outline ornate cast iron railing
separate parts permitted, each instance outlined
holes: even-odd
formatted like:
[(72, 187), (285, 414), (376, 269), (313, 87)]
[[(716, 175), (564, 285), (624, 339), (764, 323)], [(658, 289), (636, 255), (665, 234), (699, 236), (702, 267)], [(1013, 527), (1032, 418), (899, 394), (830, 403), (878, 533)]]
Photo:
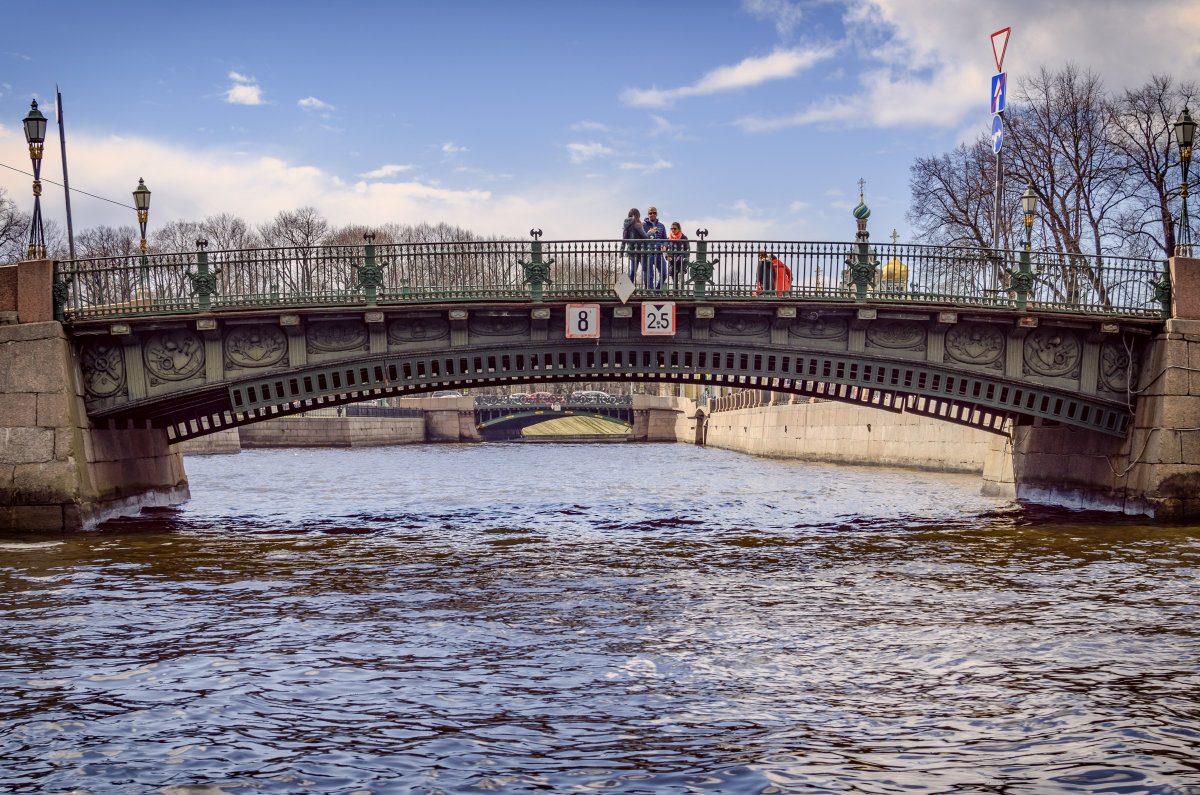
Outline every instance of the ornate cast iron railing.
[[(55, 298), (60, 315), (68, 320), (101, 319), (270, 307), (378, 306), (441, 302), (612, 298), (617, 277), (637, 267), (635, 299), (650, 297), (674, 300), (788, 300), (953, 305), (1129, 316), (1159, 316), (1169, 308), (1170, 288), (1163, 261), (1033, 251), (1024, 263), (1022, 252), (912, 245), (802, 242), (712, 241), (701, 236), (673, 249), (671, 241), (500, 241), (445, 243), (378, 244), (139, 255), (57, 262)], [(760, 270), (759, 251), (766, 251), (787, 265), (791, 277), (775, 283)], [(646, 270), (662, 275), (661, 285), (649, 290), (642, 276)]]

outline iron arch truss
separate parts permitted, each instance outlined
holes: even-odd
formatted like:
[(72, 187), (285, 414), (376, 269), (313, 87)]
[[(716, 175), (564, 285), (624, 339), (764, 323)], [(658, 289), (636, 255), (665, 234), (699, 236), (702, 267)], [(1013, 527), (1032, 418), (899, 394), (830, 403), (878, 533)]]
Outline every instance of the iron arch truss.
[(542, 304), (423, 307), (353, 313), (311, 310), (306, 313), (248, 313), (242, 316), (118, 324), (77, 324), (73, 329), (89, 413), (97, 423), (165, 426), (176, 441), (317, 407), (456, 388), (583, 382), (653, 382), (764, 389), (872, 405), (1000, 432), (1007, 420), (1020, 424), (1039, 418), (1119, 436), (1125, 435), (1130, 417), (1129, 394), (1156, 328), (1156, 320), (1111, 321), (979, 311), (966, 316), (954, 310), (888, 311), (871, 308), (762, 301), (755, 304), (680, 306), (674, 336), (643, 336), (633, 307), (601, 301), (601, 335), (593, 339), (567, 339), (565, 305)]

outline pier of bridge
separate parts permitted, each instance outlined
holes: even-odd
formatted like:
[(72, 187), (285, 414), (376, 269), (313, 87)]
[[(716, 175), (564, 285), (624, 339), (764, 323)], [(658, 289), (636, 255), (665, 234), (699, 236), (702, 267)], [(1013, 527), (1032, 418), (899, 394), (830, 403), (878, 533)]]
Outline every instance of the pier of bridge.
[[(611, 282), (626, 266), (626, 252), (598, 242), (451, 244), (441, 251), (369, 245), (332, 252), (203, 252), (116, 261), (26, 262), (0, 270), (0, 528), (47, 530), (86, 527), (118, 513), (187, 499), (187, 480), (174, 442), (314, 408), (443, 389), (591, 381), (690, 383), (759, 389), (852, 402), (986, 429), (998, 440), (988, 488), (1026, 499), (1064, 499), (1170, 518), (1195, 519), (1200, 506), (1200, 260), (1174, 258), (1165, 274), (1157, 263), (1086, 263), (1047, 256), (1037, 269), (1041, 293), (1024, 286), (965, 288), (958, 282), (893, 284), (876, 272), (878, 263), (905, 256), (931, 280), (997, 255), (956, 250), (876, 252), (862, 239), (853, 244), (692, 243), (690, 281), (654, 294), (640, 289), (628, 304), (614, 296)], [(786, 290), (762, 292), (750, 275), (757, 249), (768, 246), (791, 260), (796, 277)], [(666, 302), (675, 308), (673, 335), (644, 336), (638, 306)], [(581, 303), (595, 307), (603, 330), (593, 339), (567, 336), (568, 312)], [(304, 264), (319, 263), (305, 290), (278, 288)]]

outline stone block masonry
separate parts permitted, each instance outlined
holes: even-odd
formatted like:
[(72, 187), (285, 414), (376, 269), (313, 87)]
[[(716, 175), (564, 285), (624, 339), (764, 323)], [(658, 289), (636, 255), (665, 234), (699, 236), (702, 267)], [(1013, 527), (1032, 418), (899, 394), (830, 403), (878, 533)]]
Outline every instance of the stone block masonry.
[(104, 430), (93, 429), (84, 409), (83, 395), (70, 345), (60, 324), (49, 320), (0, 326), (0, 530), (22, 532), (72, 531), (91, 528), (107, 519), (139, 511), (144, 506), (177, 504), (190, 496), (180, 454), (169, 449), (165, 430), (146, 427)]

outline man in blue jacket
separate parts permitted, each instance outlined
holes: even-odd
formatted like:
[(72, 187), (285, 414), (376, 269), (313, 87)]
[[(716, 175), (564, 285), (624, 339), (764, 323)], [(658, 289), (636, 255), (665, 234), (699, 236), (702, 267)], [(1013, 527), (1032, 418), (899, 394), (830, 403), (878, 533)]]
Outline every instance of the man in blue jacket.
[[(650, 253), (646, 256), (645, 271), (646, 285), (648, 289), (657, 290), (661, 287), (665, 274), (665, 261), (662, 253), (666, 242), (650, 243)], [(650, 206), (647, 210), (647, 216), (643, 226), (649, 239), (657, 241), (666, 241), (667, 233), (665, 225), (658, 220), (656, 207)]]

